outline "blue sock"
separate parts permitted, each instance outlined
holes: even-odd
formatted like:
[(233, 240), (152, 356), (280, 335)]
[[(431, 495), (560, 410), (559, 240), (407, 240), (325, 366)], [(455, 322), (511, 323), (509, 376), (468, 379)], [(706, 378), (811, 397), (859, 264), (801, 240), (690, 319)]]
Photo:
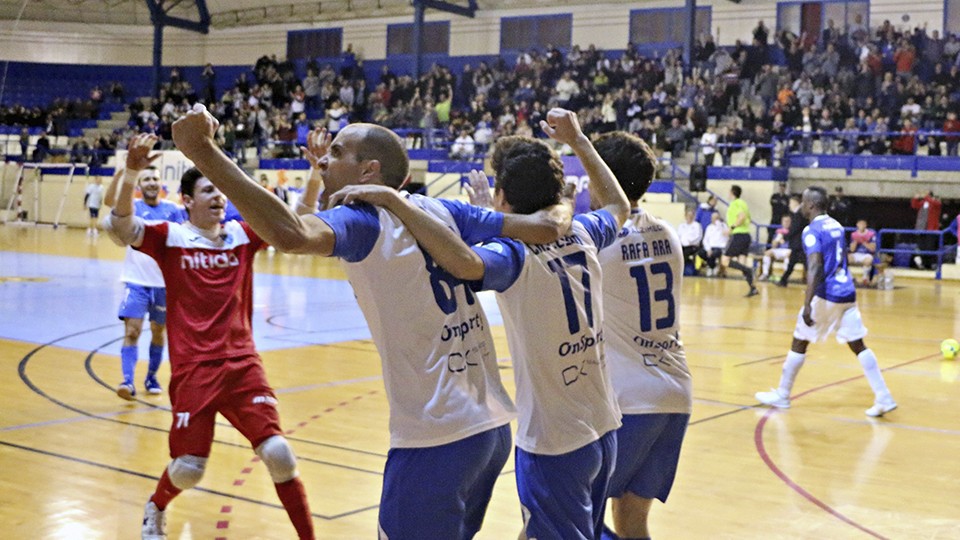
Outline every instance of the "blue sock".
[(160, 345), (150, 344), (149, 349), (149, 360), (147, 377), (155, 375), (162, 361), (164, 346)]
[(123, 346), (121, 349), (121, 365), (124, 382), (132, 382), (135, 374), (135, 368), (138, 358), (138, 349), (136, 345), (131, 346)]

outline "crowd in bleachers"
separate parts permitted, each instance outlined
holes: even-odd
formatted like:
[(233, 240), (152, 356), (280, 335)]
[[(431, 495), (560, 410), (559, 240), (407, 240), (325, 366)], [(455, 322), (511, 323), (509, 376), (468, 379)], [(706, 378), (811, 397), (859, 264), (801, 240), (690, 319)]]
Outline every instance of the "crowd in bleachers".
[[(759, 21), (750, 44), (739, 41), (732, 47), (717, 47), (710, 35), (697, 41), (691, 66), (684, 65), (680, 49), (644, 56), (634, 44), (615, 55), (591, 46), (563, 51), (553, 46), (471, 66), (456, 74), (443, 65), (435, 65), (419, 78), (395, 74), (385, 64), (378, 74), (365, 72), (363, 62), (348, 46), (337, 66), (309, 61), (301, 74), (293, 62), (263, 55), (250, 72), (241, 74), (225, 92), (217, 92), (215, 67), (207, 65), (196, 88), (174, 67), (158, 98), (146, 104), (137, 99), (130, 104), (130, 126), (104, 141), (107, 147), (124, 141), (135, 131), (153, 131), (170, 146), (170, 124), (198, 100), (206, 102), (223, 125), (218, 137), (225, 148), (242, 158), (244, 148), (254, 147), (281, 157), (293, 157), (309, 130), (320, 123), (334, 133), (350, 121), (373, 121), (409, 135), (411, 145), (445, 146), (455, 158), (483, 152), (500, 135), (538, 133), (538, 122), (553, 105), (575, 109), (588, 135), (621, 128), (642, 135), (660, 151), (677, 155), (695, 149), (711, 164), (718, 155), (725, 164), (740, 146), (753, 147), (751, 163), (772, 163), (780, 152), (958, 155), (960, 124), (956, 112), (960, 91), (960, 42), (954, 34), (945, 39), (923, 27), (898, 29), (886, 21), (871, 32), (858, 16), (842, 28), (830, 20), (820, 35), (796, 35), (784, 30), (772, 41), (768, 28)], [(47, 109), (14, 107), (0, 109), (0, 124), (40, 126), (50, 133), (62, 133), (65, 120), (96, 117), (98, 102), (92, 91), (90, 100), (59, 101)], [(122, 87), (105, 92), (123, 100)]]

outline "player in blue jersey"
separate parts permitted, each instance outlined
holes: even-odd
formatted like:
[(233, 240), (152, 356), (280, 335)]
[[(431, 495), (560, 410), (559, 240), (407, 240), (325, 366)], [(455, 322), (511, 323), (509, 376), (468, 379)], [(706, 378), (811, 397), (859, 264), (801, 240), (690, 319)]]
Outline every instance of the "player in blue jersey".
[(874, 404), (864, 412), (869, 416), (878, 417), (895, 409), (897, 405), (888, 389), (874, 353), (864, 345), (863, 337), (867, 334), (856, 301), (854, 282), (847, 269), (847, 251), (843, 226), (827, 214), (828, 198), (825, 190), (819, 187), (810, 187), (804, 191), (801, 210), (810, 223), (803, 231), (802, 240), (807, 259), (807, 285), (804, 305), (798, 317), (792, 346), (784, 364), (779, 387), (770, 391), (756, 393), (756, 398), (764, 404), (779, 408), (789, 408), (791, 391), (798, 373), (804, 362), (808, 344), (812, 341), (823, 341), (834, 331), (839, 342), (846, 343), (857, 356), (875, 396)]
[[(589, 175), (592, 199), (601, 209), (575, 217), (571, 231), (550, 244), (531, 244), (500, 238), (472, 247), (423, 212), (400, 216), (418, 241), (440, 266), (477, 289), (496, 290), (514, 366), (518, 415), (516, 477), (523, 518), (523, 537), (533, 539), (595, 539), (600, 535), (607, 491), (617, 454), (616, 432), (621, 416), (603, 352), (604, 332), (603, 281), (597, 251), (612, 244), (629, 212), (629, 204), (616, 178), (580, 129), (574, 112), (553, 108), (541, 126), (548, 135), (573, 149)], [(497, 142), (491, 164), (496, 171), (495, 208), (506, 213), (529, 214), (559, 202), (564, 189), (563, 170), (559, 157), (544, 142), (527, 137), (503, 137)], [(343, 192), (346, 201), (358, 200), (395, 207), (398, 201), (386, 191), (353, 186)]]
[[(163, 391), (156, 377), (156, 373), (162, 361), (166, 318), (166, 290), (162, 274), (156, 262), (150, 257), (127, 246), (121, 280), (125, 286), (124, 296), (118, 311), (118, 317), (124, 321), (124, 337), (121, 349), (121, 370), (123, 379), (117, 388), (118, 397), (131, 401), (136, 394), (134, 381), (136, 364), (138, 360), (138, 343), (145, 317), (149, 314), (151, 337), (148, 368), (144, 383), (147, 394), (156, 395)], [(134, 214), (147, 221), (167, 221), (179, 223), (183, 221), (183, 210), (172, 202), (160, 198), (161, 186), (159, 172), (155, 167), (148, 167), (141, 172), (138, 179), (138, 186), (142, 197), (134, 202)], [(123, 170), (119, 169), (107, 191), (105, 202), (108, 206), (115, 206), (119, 183)]]
[[(219, 150), (213, 139), (217, 122), (200, 105), (173, 125), (173, 136), (178, 148), (217, 186), (233, 200), (249, 225), (280, 251), (340, 257), (379, 352), (390, 409), (390, 441), (378, 519), (381, 539), (470, 539), (479, 531), (497, 477), (510, 454), (511, 441), (509, 423), (515, 415), (514, 407), (501, 382), (492, 335), (481, 305), (466, 283), (445, 272), (425, 254), (395, 213), (367, 205), (347, 205), (315, 212), (317, 185), (309, 186), (301, 207), (314, 212), (300, 217), (274, 195), (262, 189)], [(320, 198), (327, 203), (329, 191), (356, 184), (377, 185), (403, 199), (399, 212), (425, 212), (466, 242), (479, 242), (502, 234), (520, 236), (536, 242), (555, 241), (569, 225), (569, 211), (546, 212), (533, 216), (510, 216), (458, 203), (396, 192), (408, 178), (408, 159), (400, 138), (385, 128), (369, 124), (349, 124), (329, 144), (321, 131), (313, 135), (310, 161), (329, 190)]]

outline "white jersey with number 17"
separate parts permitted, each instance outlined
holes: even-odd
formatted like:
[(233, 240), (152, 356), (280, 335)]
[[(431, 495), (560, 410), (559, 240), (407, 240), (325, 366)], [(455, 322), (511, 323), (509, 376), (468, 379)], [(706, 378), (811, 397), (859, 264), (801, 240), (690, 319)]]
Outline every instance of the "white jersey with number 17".
[(671, 413), (690, 413), (692, 406), (692, 385), (679, 330), (680, 322), (681, 282), (683, 270), (682, 247), (677, 233), (666, 222), (636, 208), (612, 245), (600, 251), (599, 258), (603, 271), (604, 334), (610, 371), (620, 406), (624, 414)]

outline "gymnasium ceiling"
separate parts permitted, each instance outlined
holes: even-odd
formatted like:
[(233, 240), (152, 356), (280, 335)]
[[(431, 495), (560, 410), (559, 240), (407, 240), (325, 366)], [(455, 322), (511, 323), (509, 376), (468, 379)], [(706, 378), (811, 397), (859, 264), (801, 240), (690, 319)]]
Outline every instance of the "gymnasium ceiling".
[[(410, 0), (327, 0), (307, 2), (302, 0), (207, 0), (213, 28), (223, 28), (264, 24), (298, 22), (306, 23), (361, 18), (412, 15), (413, 11)], [(0, 20), (15, 20), (20, 16), (21, 20), (102, 24), (150, 25), (150, 15), (144, 0), (0, 0)], [(597, 3), (584, 0), (478, 0), (479, 10), (584, 4)], [(198, 20), (194, 0), (163, 0), (162, 4), (170, 7), (168, 15)], [(468, 0), (448, 0), (456, 5), (467, 6)], [(603, 3), (629, 3), (623, 0), (607, 0)]]

